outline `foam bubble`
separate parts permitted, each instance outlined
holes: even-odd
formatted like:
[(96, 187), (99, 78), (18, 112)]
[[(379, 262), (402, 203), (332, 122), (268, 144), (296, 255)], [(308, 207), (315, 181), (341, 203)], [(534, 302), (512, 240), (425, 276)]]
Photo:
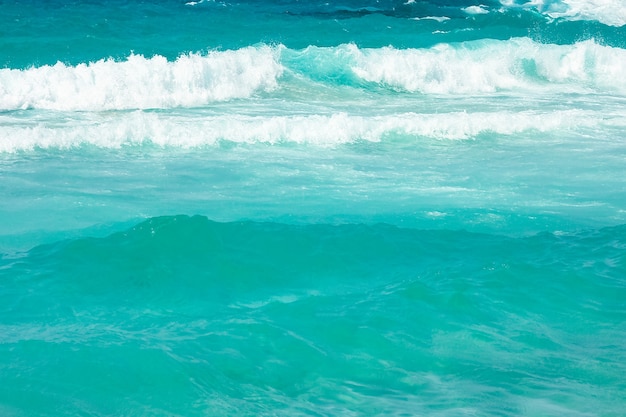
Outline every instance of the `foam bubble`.
[(576, 109), (543, 113), (534, 111), (518, 112), (462, 112), (435, 114), (403, 113), (368, 117), (343, 113), (325, 115), (257, 116), (230, 114), (195, 117), (153, 112), (137, 111), (127, 113), (87, 114), (80, 120), (39, 123), (0, 123), (0, 152), (13, 152), (38, 148), (70, 148), (87, 144), (105, 148), (115, 148), (148, 144), (186, 148), (214, 145), (223, 140), (242, 143), (264, 143), (275, 144), (284, 142), (312, 144), (318, 146), (333, 146), (362, 140), (375, 142), (380, 141), (391, 135), (400, 135), (409, 141), (420, 137), (455, 140), (470, 139), (487, 132), (510, 135), (530, 130), (544, 132), (567, 129), (573, 130), (613, 123), (626, 127), (625, 118)]
[(207, 55), (193, 54), (181, 56), (172, 62), (159, 55), (149, 58), (139, 55), (131, 55), (125, 61), (119, 62), (109, 59), (86, 64), (71, 66), (62, 63), (23, 70), (0, 69), (0, 109), (7, 110), (32, 108), (58, 110), (99, 110), (186, 107), (200, 106), (211, 102), (248, 97), (259, 91), (271, 90), (277, 86), (277, 78), (282, 74), (283, 68), (278, 62), (279, 48), (259, 47), (249, 47), (233, 51), (211, 52)]

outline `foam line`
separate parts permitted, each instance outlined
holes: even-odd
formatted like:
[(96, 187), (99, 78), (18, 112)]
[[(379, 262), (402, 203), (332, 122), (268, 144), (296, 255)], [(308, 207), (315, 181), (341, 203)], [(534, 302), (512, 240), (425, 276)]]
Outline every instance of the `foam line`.
[(224, 140), (241, 143), (265, 143), (274, 144), (286, 142), (311, 144), (317, 146), (332, 146), (359, 141), (377, 142), (391, 136), (401, 136), (408, 141), (426, 138), (441, 140), (455, 140), (472, 139), (483, 133), (510, 135), (526, 131), (547, 132), (561, 130), (574, 130), (602, 125), (612, 126), (617, 124), (626, 128), (626, 120), (621, 117), (580, 110), (565, 110), (545, 113), (533, 111), (521, 112), (465, 113), (429, 114), (407, 113), (367, 117), (339, 113), (328, 115), (272, 116), (225, 115), (200, 117), (182, 116), (161, 113), (138, 111), (114, 115), (96, 116), (80, 121), (38, 124), (27, 126), (17, 123), (0, 125), (0, 152), (13, 152), (38, 148), (70, 148), (88, 144), (103, 148), (115, 148), (148, 144), (154, 144), (159, 146), (189, 148), (214, 145)]

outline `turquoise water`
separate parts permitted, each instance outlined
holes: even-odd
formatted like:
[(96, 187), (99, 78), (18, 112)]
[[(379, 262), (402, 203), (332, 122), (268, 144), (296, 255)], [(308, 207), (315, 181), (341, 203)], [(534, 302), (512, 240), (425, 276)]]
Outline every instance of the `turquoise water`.
[(626, 408), (626, 27), (626, 7), (619, 1), (343, 1), (330, 3), (287, 1), (0, 2), (0, 416), (229, 416), (236, 415), (561, 416), (621, 416)]

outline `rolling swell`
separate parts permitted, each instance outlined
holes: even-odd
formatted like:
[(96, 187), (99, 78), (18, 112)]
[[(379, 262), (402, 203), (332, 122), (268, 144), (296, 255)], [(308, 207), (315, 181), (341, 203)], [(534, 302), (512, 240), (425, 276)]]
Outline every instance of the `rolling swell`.
[[(626, 228), (620, 226), (568, 235), (545, 233), (523, 239), (448, 230), (435, 231), (402, 229), (386, 225), (295, 225), (247, 222), (217, 223), (200, 216), (153, 217), (128, 230), (99, 239), (83, 238), (36, 247), (21, 257), (0, 261), (2, 335), (0, 370), (20, 365), (20, 384), (9, 383), (19, 376), (8, 373), (0, 397), (5, 408), (19, 410), (27, 400), (31, 412), (55, 409), (101, 415), (124, 409), (138, 414), (191, 412), (199, 415), (210, 410), (213, 415), (273, 413), (282, 415), (356, 413), (412, 414), (441, 412), (453, 415), (459, 410), (509, 415), (548, 413), (556, 407), (565, 412), (617, 414), (626, 353), (620, 343), (626, 335), (623, 301), (626, 296)], [(83, 403), (68, 402), (79, 389)], [(65, 376), (55, 384), (57, 373)]]

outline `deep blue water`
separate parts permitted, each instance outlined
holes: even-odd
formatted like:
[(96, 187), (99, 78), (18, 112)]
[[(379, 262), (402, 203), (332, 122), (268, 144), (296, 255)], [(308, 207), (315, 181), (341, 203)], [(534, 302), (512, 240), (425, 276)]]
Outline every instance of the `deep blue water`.
[(423, 416), (621, 416), (626, 406), (626, 99), (626, 6), (620, 0), (500, 1), (169, 1), (154, 2), (0, 1), (0, 416), (414, 415)]

